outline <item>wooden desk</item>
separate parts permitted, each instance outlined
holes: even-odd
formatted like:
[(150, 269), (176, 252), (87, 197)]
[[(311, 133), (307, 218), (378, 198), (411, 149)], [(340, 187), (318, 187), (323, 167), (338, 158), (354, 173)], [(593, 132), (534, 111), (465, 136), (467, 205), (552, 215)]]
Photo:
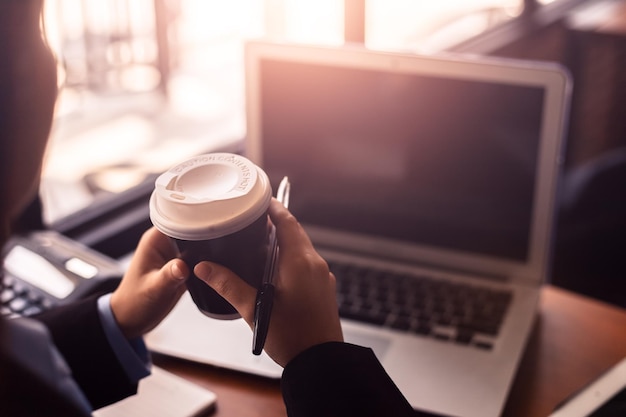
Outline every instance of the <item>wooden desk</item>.
[(626, 311), (555, 287), (546, 286), (543, 290), (539, 317), (521, 363), (504, 412), (502, 417), (546, 417), (556, 405), (626, 356)]
[[(558, 403), (626, 356), (626, 311), (547, 285), (543, 290), (539, 317), (523, 358), (502, 417), (546, 417)], [(217, 409), (213, 417), (285, 417), (286, 413), (280, 392), (279, 382), (198, 364), (157, 356), (155, 363), (167, 369), (215, 392), (218, 397)]]

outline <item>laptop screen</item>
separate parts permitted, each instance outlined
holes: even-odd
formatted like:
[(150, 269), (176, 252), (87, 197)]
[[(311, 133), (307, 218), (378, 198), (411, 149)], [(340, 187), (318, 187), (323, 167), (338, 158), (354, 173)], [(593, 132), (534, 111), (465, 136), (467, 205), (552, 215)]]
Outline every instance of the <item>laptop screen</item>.
[(558, 68), (515, 64), (504, 61), (467, 60), (379, 53), (362, 49), (285, 46), (261, 43), (249, 45), (247, 55), (248, 155), (267, 172), (274, 188), (285, 174), (292, 182), (291, 210), (313, 235), (315, 242), (342, 246), (356, 244), (359, 251), (377, 252), (376, 239), (393, 242), (390, 255), (405, 259), (441, 261), (472, 268), (486, 266), (498, 274), (516, 271), (533, 276), (543, 270), (548, 249), (566, 103), (567, 78)]
[(263, 151), (263, 164), (274, 185), (284, 175), (288, 175), (293, 185), (292, 210), (302, 222), (423, 244), (522, 260), (527, 257), (543, 101), (543, 88), (461, 80), (379, 71), (266, 60), (260, 66)]

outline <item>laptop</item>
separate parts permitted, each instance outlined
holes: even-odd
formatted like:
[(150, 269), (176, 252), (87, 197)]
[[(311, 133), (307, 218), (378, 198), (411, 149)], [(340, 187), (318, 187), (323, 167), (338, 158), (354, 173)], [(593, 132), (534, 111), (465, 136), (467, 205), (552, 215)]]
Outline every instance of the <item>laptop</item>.
[[(339, 307), (346, 341), (371, 347), (393, 380), (415, 409), (429, 415), (460, 417), (500, 416), (538, 310), (539, 291), (549, 268), (557, 183), (560, 171), (570, 90), (569, 75), (558, 65), (456, 56), (430, 56), (372, 51), (359, 46), (321, 47), (254, 41), (246, 46), (246, 109), (247, 119), (246, 156), (266, 170), (274, 188), (285, 174), (291, 182), (290, 210), (296, 215), (337, 278)], [(266, 357), (250, 355), (251, 332), (241, 321), (212, 323), (223, 329), (207, 330), (208, 320), (196, 312), (187, 297), (148, 339), (148, 346), (158, 351), (270, 377), (280, 377), (280, 369)], [(181, 343), (182, 333), (176, 326), (200, 328), (204, 342)], [(237, 327), (239, 341), (225, 337)], [(229, 347), (218, 353), (215, 344)]]

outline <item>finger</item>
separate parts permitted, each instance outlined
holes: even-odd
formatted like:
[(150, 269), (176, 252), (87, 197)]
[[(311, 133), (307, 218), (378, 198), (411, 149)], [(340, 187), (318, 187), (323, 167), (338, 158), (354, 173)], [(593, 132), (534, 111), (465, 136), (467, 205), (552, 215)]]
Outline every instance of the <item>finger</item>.
[(174, 288), (181, 286), (185, 282), (189, 275), (189, 269), (185, 263), (185, 262), (180, 259), (174, 259), (165, 264), (161, 269), (159, 282), (163, 289)]
[(189, 275), (189, 269), (181, 259), (173, 259), (162, 267), (156, 275), (156, 281), (153, 285), (152, 289), (154, 296), (154, 300), (163, 305), (165, 314), (173, 307), (186, 290), (186, 285), (184, 285)]
[(206, 283), (231, 304), (250, 325), (253, 318), (253, 310), (256, 298), (257, 291), (251, 286), (229, 269), (217, 264), (206, 261), (197, 264), (194, 268), (194, 274), (200, 279)]
[(162, 267), (145, 275), (132, 277), (125, 276), (120, 285), (113, 293), (110, 302), (111, 308), (121, 330), (128, 339), (140, 336), (151, 330), (165, 317), (178, 301), (186, 289), (185, 283), (190, 271), (181, 259), (173, 259)]
[(281, 250), (291, 250), (299, 252), (303, 249), (313, 249), (313, 246), (308, 236), (298, 221), (292, 213), (279, 202), (275, 199), (272, 199), (269, 209), (270, 218), (276, 227), (278, 240)]
[(176, 256), (176, 252), (169, 237), (168, 237), (154, 227), (152, 227), (143, 233), (138, 246), (146, 246), (152, 248), (164, 259), (170, 259)]

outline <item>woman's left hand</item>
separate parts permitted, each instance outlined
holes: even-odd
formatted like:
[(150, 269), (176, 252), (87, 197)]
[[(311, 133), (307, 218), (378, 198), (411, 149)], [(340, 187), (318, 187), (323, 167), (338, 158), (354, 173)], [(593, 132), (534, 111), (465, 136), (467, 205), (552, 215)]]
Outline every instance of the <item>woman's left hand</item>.
[(119, 286), (112, 295), (110, 303), (113, 314), (120, 328), (125, 336), (130, 339), (142, 336), (158, 325), (172, 309), (186, 289), (185, 282), (189, 274), (189, 269), (181, 259), (177, 259), (175, 250), (168, 237), (163, 234), (153, 227), (144, 233), (138, 245), (129, 267)]

